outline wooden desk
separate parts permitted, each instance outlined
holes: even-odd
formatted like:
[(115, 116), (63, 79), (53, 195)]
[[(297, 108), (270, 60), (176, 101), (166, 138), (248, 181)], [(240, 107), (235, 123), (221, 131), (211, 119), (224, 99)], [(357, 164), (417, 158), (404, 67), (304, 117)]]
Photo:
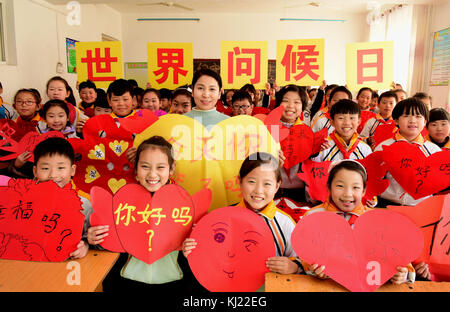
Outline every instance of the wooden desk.
[[(87, 292), (102, 291), (102, 282), (105, 277), (119, 257), (119, 253), (114, 253), (105, 251), (89, 250), (87, 256), (81, 259), (73, 260), (67, 260), (63, 262), (37, 262), (0, 259), (0, 292)], [(68, 264), (72, 262), (79, 262), (79, 267), (80, 285), (69, 285), (67, 281), (68, 274), (75, 272), (76, 268)]]
[[(273, 273), (266, 273), (265, 278), (265, 291), (268, 292), (348, 292), (348, 290), (331, 279), (325, 280), (321, 280), (312, 276), (295, 274), (290, 274), (284, 275)], [(397, 285), (390, 283), (383, 285), (375, 291), (380, 292), (450, 292), (450, 282), (435, 282), (417, 281), (412, 284), (403, 284)]]

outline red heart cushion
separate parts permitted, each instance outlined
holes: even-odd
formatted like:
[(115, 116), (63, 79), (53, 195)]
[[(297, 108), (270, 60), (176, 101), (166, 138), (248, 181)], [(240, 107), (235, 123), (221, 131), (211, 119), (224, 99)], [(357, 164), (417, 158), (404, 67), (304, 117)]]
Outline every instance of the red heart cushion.
[(418, 257), (423, 247), (424, 241), (422, 233), (412, 221), (398, 213), (385, 210), (377, 209), (365, 213), (356, 220), (353, 230), (345, 219), (341, 216), (331, 212), (317, 212), (305, 217), (298, 223), (291, 236), (292, 245), (297, 255), (310, 264), (325, 265), (325, 274), (351, 291), (374, 291), (394, 275), (398, 266), (404, 267)]

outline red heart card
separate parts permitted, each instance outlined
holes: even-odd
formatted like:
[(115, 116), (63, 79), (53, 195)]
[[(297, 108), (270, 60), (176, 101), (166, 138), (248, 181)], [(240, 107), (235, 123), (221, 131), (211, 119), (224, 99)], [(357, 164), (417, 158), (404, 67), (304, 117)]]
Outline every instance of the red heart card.
[(81, 202), (75, 191), (71, 188), (70, 184), (63, 188), (59, 188), (56, 183), (51, 181), (37, 184), (33, 181), (21, 179), (15, 180), (11, 179), (7, 186), (0, 186), (0, 258), (31, 261), (50, 261), (54, 262), (67, 260), (71, 252), (76, 250), (81, 238), (83, 228), (84, 216), (81, 211)]
[(423, 247), (423, 235), (414, 223), (400, 214), (391, 211), (376, 209), (365, 213), (357, 219), (352, 229), (347, 221), (341, 216), (331, 212), (317, 212), (305, 217), (298, 223), (291, 236), (292, 246), (299, 257), (310, 264), (317, 264), (326, 266), (324, 272), (334, 280), (351, 291), (374, 291), (392, 277), (397, 271), (398, 266), (404, 267), (417, 258)]
[(178, 248), (184, 240), (190, 231), (193, 223), (194, 209), (195, 209), (190, 196), (182, 187), (174, 184), (164, 186), (152, 195), (141, 186), (136, 184), (129, 184), (119, 190), (113, 199), (113, 205), (116, 229), (120, 240), (126, 251), (140, 260), (150, 264), (170, 253)]
[[(303, 180), (309, 187), (309, 193), (312, 199), (324, 202), (328, 196), (327, 183), (331, 162), (329, 161), (315, 162), (311, 160), (308, 160), (302, 163), (302, 172), (297, 174), (299, 178)], [(383, 164), (382, 159), (382, 151), (369, 154), (366, 158), (360, 160), (356, 160), (364, 166), (366, 170), (368, 178), (366, 186), (366, 192), (362, 200), (363, 204), (384, 192), (390, 183), (389, 180), (384, 179), (387, 169)]]
[(126, 184), (135, 182), (133, 167), (126, 157), (126, 151), (132, 147), (132, 139), (121, 139), (93, 137), (89, 137), (84, 140), (72, 138), (68, 140), (74, 149), (76, 156), (77, 173), (74, 177), (74, 182), (78, 188), (89, 194), (92, 186), (98, 186), (108, 190), (112, 193), (116, 193), (118, 189)]
[(216, 209), (204, 216), (193, 229), (190, 237), (196, 239), (197, 245), (188, 256), (189, 265), (197, 280), (210, 291), (219, 292), (253, 292), (263, 285), (265, 274), (268, 270), (265, 263), (269, 257), (275, 256), (275, 245), (270, 229), (260, 216), (246, 208), (237, 206)]
[[(139, 184), (128, 184), (120, 189), (113, 197), (101, 188), (93, 187), (91, 194), (91, 199), (94, 210), (90, 219), (92, 226), (101, 225), (109, 225), (110, 229), (109, 234), (101, 245), (108, 250), (126, 252), (145, 262), (150, 264), (174, 250), (178, 249), (190, 231), (194, 222), (197, 208), (188, 193), (180, 186), (173, 184), (165, 185), (152, 195)], [(209, 209), (211, 195), (210, 191), (202, 191), (193, 196), (196, 203), (200, 203), (198, 211), (199, 217)]]
[(22, 137), (19, 142), (15, 141), (11, 137), (4, 133), (0, 134), (5, 137), (6, 142), (10, 144), (10, 146), (1, 146), (0, 149), (13, 153), (6, 156), (1, 157), (0, 160), (1, 161), (9, 160), (17, 158), (21, 154), (27, 151), (31, 152), (32, 154), (30, 158), (28, 158), (28, 162), (34, 162), (34, 157), (33, 152), (35, 147), (41, 142), (49, 138), (57, 137), (64, 138), (64, 135), (59, 131), (52, 131), (42, 134), (35, 132), (29, 132)]
[(328, 196), (328, 191), (326, 186), (328, 175), (329, 168), (332, 163), (331, 161), (327, 161), (317, 162), (307, 159), (302, 163), (301, 170), (297, 175), (300, 179), (304, 181), (308, 186), (308, 191), (312, 199), (324, 202)]
[(389, 210), (395, 211), (410, 218), (421, 230), (423, 234), (425, 242), (421, 255), (416, 260), (417, 263), (424, 262), (428, 263), (430, 272), (433, 276), (432, 280), (439, 281), (450, 281), (450, 241), (449, 237), (450, 213), (450, 195), (431, 196), (415, 206), (387, 206)]
[(381, 124), (377, 127), (373, 136), (374, 146), (376, 146), (386, 140), (393, 138), (397, 128), (394, 121), (385, 124)]
[(367, 184), (366, 191), (365, 195), (363, 199), (363, 204), (366, 204), (367, 199), (371, 200), (375, 196), (382, 194), (388, 187), (390, 183), (390, 180), (384, 178), (388, 168), (384, 165), (382, 156), (384, 152), (378, 151), (370, 154), (366, 157), (357, 161), (363, 165), (366, 170), (368, 179), (367, 180)]
[(284, 111), (284, 106), (280, 106), (275, 109), (274, 109), (268, 114), (264, 120), (264, 123), (269, 131), (276, 142), (280, 142), (284, 140), (289, 134), (289, 129), (285, 128), (281, 123), (280, 120), (282, 115)]
[(101, 244), (102, 247), (110, 251), (119, 252), (125, 252), (117, 233), (114, 222), (114, 214), (112, 209), (113, 205), (113, 195), (109, 192), (102, 188), (97, 186), (91, 187), (90, 195), (91, 203), (93, 208), (93, 212), (90, 216), (90, 226), (99, 226), (108, 225), (110, 230), (108, 232), (108, 236), (106, 236)]
[(383, 147), (383, 159), (388, 170), (396, 181), (401, 185), (404, 190), (416, 200), (423, 197), (434, 194), (450, 186), (450, 150), (437, 152), (427, 157), (420, 149), (418, 145), (409, 143), (404, 141), (400, 141)]
[(6, 133), (9, 137), (15, 141), (20, 141), (20, 140), (23, 136), (29, 132), (37, 132), (36, 127), (38, 122), (37, 121), (29, 122), (20, 122), (20, 120), (17, 124), (15, 121), (8, 119), (0, 119), (0, 135), (1, 137), (1, 133)]
[(83, 127), (83, 135), (84, 139), (91, 138), (95, 138), (100, 136), (103, 138), (109, 138), (117, 140), (132, 140), (132, 133), (121, 127), (119, 129), (118, 125), (110, 115), (102, 114), (88, 119)]
[(309, 158), (312, 154), (314, 138), (314, 134), (311, 129), (307, 126), (302, 124), (293, 126), (289, 129), (289, 136), (280, 142), (283, 153), (286, 158), (283, 165), (284, 169), (289, 169), (297, 164), (298, 164)]
[(147, 109), (143, 109), (137, 111), (135, 115), (131, 116), (132, 117), (117, 119), (123, 129), (127, 130), (128, 132), (137, 134), (140, 133), (150, 126), (158, 120), (158, 116), (155, 115), (153, 111)]
[(377, 117), (376, 116), (376, 114), (371, 111), (361, 111), (360, 122), (360, 124), (357, 129), (358, 135), (362, 131), (366, 123), (369, 119)]

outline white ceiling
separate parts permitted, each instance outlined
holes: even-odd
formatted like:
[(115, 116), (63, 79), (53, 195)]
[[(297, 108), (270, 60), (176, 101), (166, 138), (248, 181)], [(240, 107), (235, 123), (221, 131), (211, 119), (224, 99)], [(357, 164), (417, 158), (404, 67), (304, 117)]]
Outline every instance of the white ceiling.
[[(449, 0), (346, 0), (169, 0), (167, 1), (153, 0), (79, 0), (77, 1), (82, 4), (106, 4), (118, 11), (122, 13), (159, 13), (163, 14), (200, 13), (210, 12), (221, 13), (283, 13), (299, 12), (306, 10), (319, 13), (321, 9), (330, 10), (335, 10), (341, 13), (366, 13), (370, 11), (367, 4), (372, 3), (379, 6), (383, 9), (388, 8), (396, 4), (440, 4)], [(66, 5), (69, 0), (47, 0), (49, 3), (57, 5)], [(170, 5), (175, 3), (193, 9), (193, 11), (187, 10)], [(152, 5), (144, 6), (139, 4), (161, 3), (161, 1), (169, 5)], [(316, 6), (309, 5), (312, 1)]]

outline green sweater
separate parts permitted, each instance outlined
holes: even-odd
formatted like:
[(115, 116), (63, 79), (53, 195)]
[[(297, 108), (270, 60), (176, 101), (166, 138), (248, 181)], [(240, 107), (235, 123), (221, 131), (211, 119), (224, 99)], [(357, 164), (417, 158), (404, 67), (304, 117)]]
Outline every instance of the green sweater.
[(189, 112), (185, 113), (184, 115), (194, 119), (201, 123), (209, 132), (213, 126), (226, 119), (230, 117), (226, 115), (219, 112), (215, 108), (211, 110), (198, 110), (194, 108)]

